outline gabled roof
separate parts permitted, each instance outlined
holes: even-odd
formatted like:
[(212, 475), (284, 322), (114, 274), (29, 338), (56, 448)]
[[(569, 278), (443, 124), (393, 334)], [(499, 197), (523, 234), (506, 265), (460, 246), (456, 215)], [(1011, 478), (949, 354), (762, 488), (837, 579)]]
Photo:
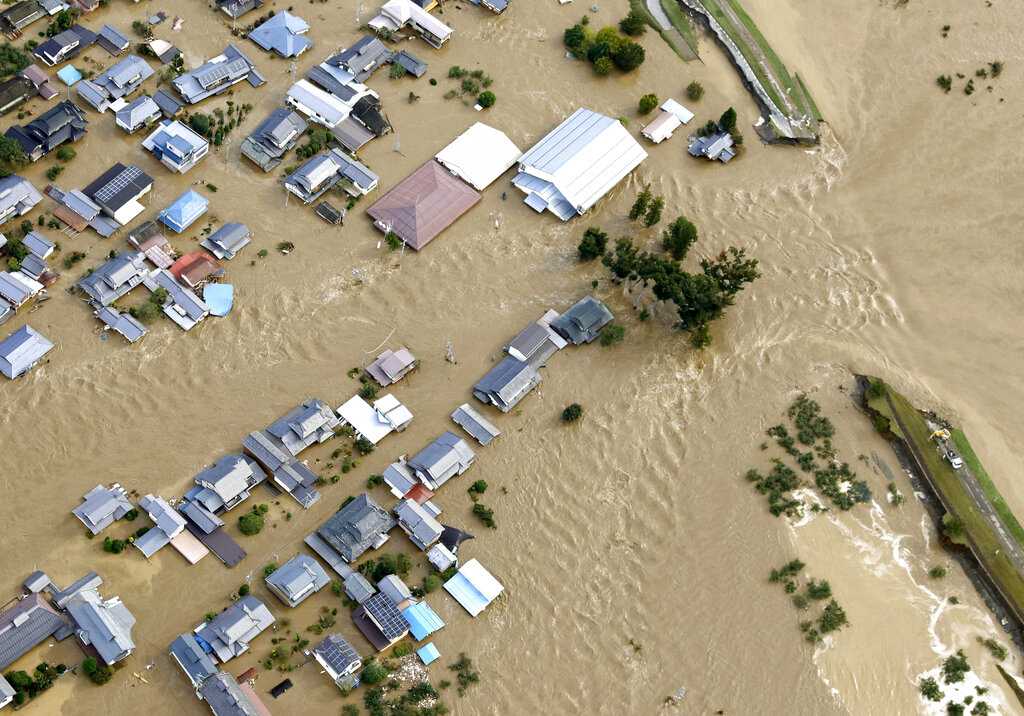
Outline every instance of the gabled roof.
[(83, 497), (83, 502), (73, 510), (73, 514), (95, 535), (100, 533), (104, 529), (115, 521), (120, 519), (132, 509), (132, 505), (128, 500), (124, 489), (116, 485), (110, 489), (98, 484)]
[(387, 595), (379, 591), (360, 606), (371, 619), (387, 640), (396, 640), (409, 631), (409, 626), (396, 606)]
[(187, 103), (193, 104), (209, 97), (224, 92), (235, 83), (246, 80), (254, 87), (264, 84), (265, 80), (248, 57), (233, 44), (229, 44), (221, 54), (209, 60), (199, 67), (178, 77), (172, 81), (173, 86), (180, 93)]
[(328, 670), (332, 678), (348, 673), (361, 665), (361, 658), (352, 645), (341, 634), (330, 634), (312, 649), (316, 659)]
[(118, 662), (130, 654), (136, 648), (131, 633), (136, 620), (134, 616), (117, 597), (104, 601), (95, 589), (85, 589), (72, 596), (64, 606), (76, 624), (78, 636), (85, 644), (90, 645), (96, 650), (103, 662), (109, 665)]
[(208, 205), (208, 200), (197, 192), (190, 189), (181, 195), (169, 206), (158, 214), (161, 222), (170, 228), (180, 233), (206, 212)]
[(130, 343), (134, 343), (141, 339), (148, 332), (145, 326), (128, 313), (119, 312), (111, 307), (105, 306), (95, 312), (97, 317), (108, 327), (121, 335)]
[(382, 536), (395, 526), (395, 520), (368, 495), (365, 491), (327, 520), (317, 531), (320, 536), (347, 561), (351, 563), (364, 553)]
[(281, 566), (265, 579), (267, 584), (288, 606), (295, 606), (327, 585), (331, 581), (326, 572), (315, 559), (304, 554), (299, 554)]
[(82, 192), (103, 209), (112, 214), (116, 213), (123, 207), (133, 201), (152, 187), (153, 179), (140, 168), (134, 165), (125, 165), (118, 162), (83, 189)]
[(416, 641), (421, 641), (445, 626), (443, 621), (425, 601), (421, 601), (402, 610), (402, 615), (409, 625), (412, 636)]
[(97, 34), (97, 41), (100, 46), (112, 55), (116, 56), (128, 49), (130, 45), (130, 40), (123, 34), (115, 28), (108, 24), (104, 24)]
[(145, 265), (143, 254), (136, 252), (125, 252), (107, 261), (91, 273), (80, 280), (77, 285), (83, 291), (98, 305), (108, 306), (142, 282), (148, 271)]
[(252, 595), (246, 595), (205, 624), (196, 632), (197, 639), (209, 645), (220, 661), (227, 661), (247, 651), (249, 647), (249, 642), (274, 623), (275, 618), (261, 601)]
[(474, 618), (480, 613), (505, 589), (475, 558), (460, 567), (456, 575), (444, 583), (444, 587)]
[(4, 669), (67, 624), (66, 620), (49, 605), (41, 594), (33, 594), (25, 597), (4, 611), (0, 611), (0, 669)]
[(614, 317), (608, 308), (600, 301), (592, 296), (586, 296), (575, 304), (563, 314), (551, 322), (551, 327), (564, 338), (576, 345), (592, 342), (596, 338), (603, 327), (612, 321)]
[(450, 431), (446, 431), (409, 460), (408, 464), (432, 489), (436, 489), (453, 477), (465, 471), (475, 459), (475, 454), (464, 440)]
[(333, 430), (340, 425), (340, 420), (333, 410), (323, 401), (315, 398), (303, 402), (284, 416), (267, 427), (266, 432), (278, 440), (293, 456), (297, 456), (300, 452), (314, 443), (322, 442), (334, 436)]
[(543, 199), (547, 207), (564, 219), (569, 218), (562, 209), (567, 205), (573, 213), (584, 213), (615, 185), (646, 158), (647, 154), (618, 120), (581, 107), (519, 158), (519, 173), (513, 182), (529, 195), (535, 194)]
[(10, 217), (22, 215), (27, 212), (42, 200), (42, 196), (28, 180), (15, 174), (0, 178), (0, 217)]
[(483, 190), (514, 165), (522, 155), (521, 151), (503, 132), (477, 121), (437, 154), (434, 157), (452, 173), (465, 181), (479, 191)]
[(508, 412), (530, 392), (541, 380), (539, 372), (531, 365), (511, 356), (506, 356), (503, 360), (491, 369), (474, 387), (474, 395), (483, 402), (493, 404), (504, 412)]
[(159, 106), (153, 98), (147, 95), (142, 95), (115, 113), (116, 122), (130, 131), (143, 126), (161, 116), (162, 112)]
[(404, 346), (395, 351), (388, 349), (381, 353), (366, 369), (367, 373), (383, 387), (390, 385), (398, 381), (416, 366), (417, 360), (409, 350)]
[(407, 245), (416, 250), (421, 249), (476, 204), (482, 196), (465, 183), (454, 177), (432, 158), (387, 192), (366, 211), (380, 229), (393, 231)]
[(251, 232), (245, 224), (232, 222), (223, 225), (200, 244), (209, 250), (219, 259), (232, 259), (243, 248), (251, 242)]
[(268, 712), (258, 698), (254, 701), (255, 692), (244, 690), (233, 675), (220, 671), (205, 680), (199, 691), (199, 696), (205, 701), (215, 716), (261, 716)]
[(195, 688), (199, 688), (207, 679), (217, 673), (217, 669), (213, 660), (208, 656), (192, 633), (187, 633), (178, 636), (170, 645), (169, 650), (171, 655), (179, 665)]
[(29, 325), (25, 325), (12, 333), (0, 343), (0, 373), (12, 380), (26, 373), (45, 355), (53, 348), (53, 343)]
[(495, 438), (501, 434), (497, 428), (468, 403), (464, 403), (455, 410), (451, 415), (452, 420), (461, 427), (482, 445), (486, 446)]
[(373, 72), (390, 59), (393, 54), (378, 37), (366, 35), (339, 53), (327, 59), (324, 63), (347, 70), (356, 82), (362, 83), (371, 76)]
[(417, 547), (425, 551), (440, 538), (443, 528), (430, 513), (414, 500), (410, 499), (403, 499), (394, 510), (400, 525)]

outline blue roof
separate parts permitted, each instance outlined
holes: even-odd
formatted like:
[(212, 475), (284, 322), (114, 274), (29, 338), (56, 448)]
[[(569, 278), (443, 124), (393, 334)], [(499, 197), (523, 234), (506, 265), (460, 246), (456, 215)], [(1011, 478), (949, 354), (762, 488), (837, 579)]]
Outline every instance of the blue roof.
[(71, 65), (67, 65), (56, 73), (59, 79), (61, 79), (66, 85), (70, 86), (74, 85), (77, 81), (81, 80), (82, 76), (81, 72)]
[(180, 196), (168, 207), (159, 213), (159, 217), (162, 223), (179, 233), (183, 231), (208, 210), (208, 200), (193, 190), (188, 190)]
[(215, 316), (226, 316), (230, 311), (233, 304), (233, 288), (232, 284), (212, 283), (206, 285), (203, 290), (203, 299), (210, 309), (211, 314)]
[(420, 602), (402, 610), (402, 616), (410, 626), (410, 630), (415, 640), (420, 641), (445, 626), (441, 619), (426, 602)]
[(424, 664), (427, 665), (440, 658), (440, 653), (436, 646), (431, 642), (417, 650), (417, 654)]

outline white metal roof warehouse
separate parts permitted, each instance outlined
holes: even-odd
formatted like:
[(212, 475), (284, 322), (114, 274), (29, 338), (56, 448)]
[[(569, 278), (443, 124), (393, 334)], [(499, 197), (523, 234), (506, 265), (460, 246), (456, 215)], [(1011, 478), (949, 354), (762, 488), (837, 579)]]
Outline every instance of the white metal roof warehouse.
[(502, 132), (478, 121), (470, 127), (436, 155), (436, 159), (453, 174), (462, 179), (479, 191), (483, 190), (514, 165), (522, 155), (522, 151)]
[(581, 107), (524, 154), (519, 161), (519, 172), (512, 182), (525, 193), (527, 205), (539, 212), (550, 210), (564, 221), (585, 212), (646, 158), (647, 154), (617, 119)]

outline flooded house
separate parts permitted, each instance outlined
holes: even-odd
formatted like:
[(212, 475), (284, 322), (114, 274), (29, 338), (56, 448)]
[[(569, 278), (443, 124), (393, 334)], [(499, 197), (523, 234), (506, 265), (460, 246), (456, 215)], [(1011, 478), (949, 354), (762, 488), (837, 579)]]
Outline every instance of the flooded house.
[(378, 69), (389, 62), (394, 54), (378, 37), (371, 35), (365, 35), (347, 48), (327, 59), (326, 64), (346, 71), (355, 83), (364, 83)]
[(43, 99), (47, 101), (54, 98), (60, 93), (53, 87), (51, 78), (42, 68), (35, 64), (33, 64), (22, 70), (21, 75), (31, 81), (34, 85), (39, 96)]
[(327, 562), (332, 565), (340, 560), (351, 565), (368, 550), (378, 548), (386, 542), (390, 531), (397, 523), (392, 516), (364, 492), (349, 502), (319, 527), (315, 534), (323, 544), (333, 552)]
[(146, 128), (160, 120), (163, 115), (161, 108), (153, 98), (147, 95), (142, 95), (115, 112), (115, 124), (130, 135), (141, 129)]
[(94, 315), (105, 325), (105, 329), (112, 330), (120, 335), (131, 344), (135, 343), (148, 333), (148, 329), (130, 314), (117, 311), (109, 306), (94, 310)]
[(482, 191), (517, 163), (523, 152), (501, 131), (480, 122), (476, 122), (435, 155), (435, 159), (453, 174), (461, 179), (478, 191)]
[(574, 345), (589, 343), (596, 339), (604, 327), (613, 321), (613, 315), (603, 302), (591, 296), (586, 296), (571, 307), (560, 316), (550, 322), (550, 326), (563, 338)]
[(718, 132), (705, 136), (695, 136), (691, 138), (688, 147), (689, 154), (694, 157), (702, 157), (710, 161), (719, 161), (726, 164), (736, 155), (735, 144), (730, 132)]
[(14, 174), (0, 178), (0, 224), (28, 213), (42, 200), (42, 196), (29, 180)]
[(644, 160), (648, 155), (618, 119), (581, 107), (523, 154), (513, 184), (526, 195), (525, 203), (539, 213), (549, 211), (564, 221), (585, 213)]
[(254, 131), (242, 141), (241, 152), (265, 172), (269, 172), (278, 166), (287, 152), (299, 143), (309, 124), (299, 113), (285, 108), (278, 108), (273, 111)]
[(209, 204), (208, 200), (197, 192), (190, 189), (178, 196), (170, 206), (160, 212), (158, 216), (160, 222), (177, 233), (182, 233), (207, 211)]
[(56, 105), (25, 125), (16, 125), (7, 129), (5, 136), (18, 142), (30, 161), (36, 161), (63, 144), (76, 142), (85, 135), (87, 122), (80, 108), (68, 99)]
[(140, 199), (151, 191), (155, 181), (138, 166), (116, 163), (83, 189), (82, 193), (98, 206), (103, 214), (122, 226), (127, 225), (146, 209), (140, 202)]
[(4, 670), (34, 648), (51, 637), (63, 631), (65, 637), (70, 634), (70, 624), (67, 618), (60, 613), (39, 593), (24, 594), (12, 605), (0, 610), (0, 670)]
[(470, 468), (475, 460), (475, 454), (464, 440), (450, 431), (446, 431), (418, 453), (408, 460), (408, 466), (422, 483), (434, 491), (449, 480), (462, 474)]
[(63, 606), (74, 622), (76, 636), (83, 645), (93, 648), (103, 663), (111, 665), (128, 658), (136, 647), (131, 633), (137, 619), (118, 597), (104, 600), (100, 595), (96, 586), (87, 586), (64, 600)]
[(25, 77), (17, 76), (0, 83), (0, 114), (7, 114), (37, 95), (35, 85)]
[(233, 19), (237, 19), (243, 15), (262, 6), (263, 4), (262, 0), (216, 0), (217, 7), (229, 17)]
[(395, 351), (388, 349), (383, 352), (365, 369), (368, 376), (377, 382), (382, 387), (386, 387), (401, 380), (418, 366), (418, 359), (404, 346)]
[(83, 497), (83, 503), (71, 511), (93, 535), (97, 535), (116, 521), (121, 519), (134, 509), (123, 487), (116, 483), (109, 488), (99, 484)]
[(340, 634), (330, 634), (312, 649), (313, 657), (327, 675), (345, 694), (359, 685), (359, 676), (363, 663), (355, 648)]
[(489, 421), (467, 402), (457, 408), (450, 416), (452, 420), (476, 440), (481, 446), (486, 446), (501, 434), (500, 430)]
[(491, 404), (506, 413), (512, 410), (542, 379), (537, 369), (528, 363), (511, 356), (507, 356), (474, 385), (473, 391), (474, 397), (486, 404)]
[(439, 19), (415, 3), (410, 0), (388, 0), (381, 8), (378, 15), (369, 21), (368, 26), (376, 32), (386, 31), (391, 32), (396, 32), (405, 27), (409, 27), (414, 31), (426, 42), (439, 50), (452, 36), (453, 30)]
[(130, 96), (140, 89), (142, 84), (154, 74), (154, 70), (143, 58), (136, 55), (129, 55), (123, 59), (89, 79), (84, 79), (75, 84), (75, 89), (79, 97), (100, 112), (104, 112), (115, 103)]
[(344, 578), (343, 583), (345, 594), (358, 605), (364, 602), (378, 590), (360, 573), (353, 570), (349, 575)]
[(68, 29), (45, 40), (37, 46), (33, 52), (34, 56), (48, 66), (52, 67), (69, 60), (76, 56), (96, 42), (97, 38), (96, 33), (76, 23)]
[(309, 204), (324, 194), (334, 186), (339, 185), (351, 196), (363, 196), (376, 188), (379, 182), (378, 176), (362, 164), (336, 149), (332, 149), (309, 159), (283, 180), (286, 190), (300, 198), (305, 204)]
[(404, 430), (413, 419), (413, 414), (397, 398), (389, 394), (375, 400), (372, 406), (356, 394), (337, 409), (343, 424), (351, 427), (357, 435), (375, 445), (392, 432)]
[(654, 143), (658, 144), (671, 137), (677, 128), (689, 123), (694, 117), (693, 113), (673, 99), (669, 98), (661, 104), (659, 112), (655, 119), (641, 129), (641, 134)]
[(145, 282), (146, 287), (153, 293), (162, 288), (166, 293), (166, 298), (162, 306), (162, 312), (183, 330), (187, 331), (192, 329), (209, 315), (210, 311), (209, 306), (194, 293), (179, 283), (167, 269), (158, 269), (149, 274)]
[(510, 356), (527, 363), (536, 368), (543, 366), (550, 357), (567, 345), (567, 341), (551, 327), (551, 323), (560, 316), (556, 311), (548, 310), (541, 318), (529, 324), (505, 346), (505, 350)]
[(232, 260), (244, 248), (251, 243), (251, 232), (245, 224), (234, 222), (223, 225), (199, 244), (219, 259)]
[(187, 172), (209, 153), (209, 142), (187, 125), (177, 120), (164, 120), (159, 127), (142, 142), (143, 148), (151, 152), (160, 162), (173, 171), (183, 174)]
[(399, 641), (409, 633), (409, 626), (396, 605), (383, 592), (378, 592), (356, 608), (352, 615), (352, 619), (356, 626), (378, 652), (383, 651)]
[(206, 702), (214, 716), (269, 716), (270, 712), (260, 700), (257, 694), (246, 684), (240, 684), (236, 678), (226, 672), (220, 671), (205, 680), (198, 692), (199, 697)]
[(248, 33), (247, 37), (265, 51), (273, 52), (280, 57), (291, 58), (299, 56), (313, 45), (312, 40), (305, 36), (310, 28), (309, 24), (301, 18), (287, 11), (280, 11)]
[(138, 252), (124, 252), (106, 261), (91, 273), (80, 280), (76, 285), (91, 301), (97, 307), (110, 305), (128, 293), (137, 286), (142, 284), (148, 273), (143, 254)]
[(199, 689), (206, 680), (217, 673), (217, 668), (213, 660), (205, 651), (192, 633), (187, 633), (178, 636), (171, 644), (169, 648), (169, 653), (195, 688), (197, 697)]
[(428, 551), (432, 545), (440, 539), (443, 529), (441, 525), (430, 512), (414, 500), (406, 498), (399, 502), (394, 511), (400, 528), (406, 533), (409, 538), (421, 551)]
[(220, 662), (226, 662), (248, 651), (252, 641), (275, 622), (275, 618), (263, 603), (253, 595), (247, 595), (238, 600), (211, 620), (201, 625), (194, 633), (197, 641)]
[(323, 567), (313, 558), (303, 554), (299, 554), (283, 564), (265, 579), (268, 589), (272, 592), (286, 605), (294, 608), (330, 583), (330, 579)]
[(476, 559), (472, 559), (460, 567), (457, 573), (443, 585), (445, 590), (468, 612), (474, 617), (478, 616), (484, 610), (500, 595), (504, 588), (493, 575), (480, 564)]
[(10, 39), (17, 39), (29, 25), (46, 16), (45, 10), (34, 0), (23, 0), (9, 6), (0, 13), (0, 31)]
[(10, 313), (18, 311), (41, 292), (44, 288), (43, 284), (29, 277), (25, 272), (19, 270), (0, 273), (0, 312), (0, 316), (6, 321)]
[(265, 80), (256, 67), (246, 55), (233, 44), (229, 44), (222, 54), (212, 58), (193, 70), (183, 73), (171, 82), (174, 87), (187, 104), (195, 104), (213, 96), (228, 92), (231, 87), (240, 82), (246, 81), (253, 87), (258, 87), (264, 84)]
[(128, 37), (115, 28), (108, 24), (104, 24), (97, 34), (97, 43), (112, 56), (118, 56), (128, 50), (131, 44)]
[(444, 622), (440, 617), (429, 605), (426, 601), (418, 601), (401, 609), (402, 616), (409, 625), (412, 638), (417, 641), (422, 641), (445, 626)]

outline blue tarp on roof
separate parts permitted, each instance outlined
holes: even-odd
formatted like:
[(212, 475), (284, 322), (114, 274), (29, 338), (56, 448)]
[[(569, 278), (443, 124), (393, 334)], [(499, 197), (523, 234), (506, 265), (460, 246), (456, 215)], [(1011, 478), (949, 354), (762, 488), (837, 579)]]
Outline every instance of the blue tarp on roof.
[(445, 626), (445, 624), (426, 602), (420, 602), (402, 610), (402, 616), (410, 626), (410, 630), (415, 640), (420, 641)]
[(188, 190), (180, 196), (168, 207), (159, 213), (159, 220), (173, 230), (179, 233), (185, 230), (196, 220), (205, 213), (208, 207), (208, 200), (193, 190)]
[(229, 284), (210, 283), (205, 286), (203, 292), (203, 299), (209, 308), (212, 315), (217, 316), (226, 316), (230, 311), (233, 305), (233, 286)]
[(428, 665), (440, 658), (440, 653), (436, 646), (431, 642), (419, 649), (416, 653), (424, 664), (424, 665)]
[(83, 78), (81, 72), (71, 65), (67, 65), (56, 73), (59, 79), (60, 79), (69, 87), (73, 85)]

